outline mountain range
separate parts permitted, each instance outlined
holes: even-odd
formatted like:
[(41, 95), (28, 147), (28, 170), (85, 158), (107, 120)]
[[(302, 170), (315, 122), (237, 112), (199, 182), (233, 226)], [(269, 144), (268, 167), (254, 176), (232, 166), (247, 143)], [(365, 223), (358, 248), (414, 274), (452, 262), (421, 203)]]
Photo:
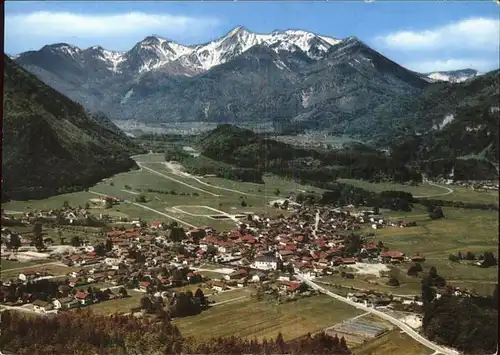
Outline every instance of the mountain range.
[(149, 123), (194, 122), (248, 123), (255, 124), (272, 122), (277, 129), (325, 128), (340, 133), (349, 133), (353, 122), (370, 116), (371, 111), (389, 99), (407, 94), (417, 94), (433, 81), (424, 75), (408, 70), (380, 54), (355, 37), (341, 39), (324, 36), (301, 30), (274, 31), (268, 34), (253, 33), (240, 26), (219, 39), (205, 44), (186, 46), (155, 36), (148, 36), (127, 52), (112, 52), (96, 46), (85, 49), (62, 43), (45, 46), (37, 51), (25, 52), (16, 57), (15, 61), (47, 84), (93, 111), (102, 111), (113, 119), (128, 119)]
[(65, 96), (44, 84), (31, 74), (20, 67), (4, 55), (4, 108), (2, 124), (3, 135), (2, 146), (2, 200), (11, 199), (25, 199), (40, 198), (60, 193), (78, 190), (92, 185), (106, 177), (132, 168), (136, 165), (128, 156), (141, 150), (105, 116), (88, 113), (80, 104), (73, 102)]
[[(341, 39), (319, 35), (301, 30), (274, 31), (267, 34), (253, 33), (240, 25), (218, 40), (203, 44), (187, 46), (155, 36), (148, 36), (126, 52), (115, 52), (96, 46), (85, 49), (62, 43), (45, 46), (39, 50), (26, 52), (16, 56), (15, 61), (48, 85), (63, 93), (92, 112), (102, 112), (114, 120), (129, 120), (150, 124), (187, 123), (191, 122), (228, 123), (248, 126), (271, 125), (281, 133), (313, 129), (327, 130), (334, 134), (344, 134), (363, 139), (370, 139), (372, 130), (381, 130), (373, 115), (387, 109), (388, 103), (421, 95), (429, 88), (442, 81), (461, 82), (478, 75), (477, 71), (469, 69), (451, 72), (417, 73), (401, 66), (376, 51), (355, 37)], [(384, 131), (391, 131), (390, 124)]]

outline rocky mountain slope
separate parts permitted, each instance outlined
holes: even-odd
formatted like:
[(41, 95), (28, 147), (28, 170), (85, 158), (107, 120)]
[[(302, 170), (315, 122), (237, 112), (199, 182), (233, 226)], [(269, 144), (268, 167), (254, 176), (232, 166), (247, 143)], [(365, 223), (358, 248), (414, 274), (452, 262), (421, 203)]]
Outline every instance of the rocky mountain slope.
[(461, 69), (463, 70), (445, 71), (440, 71), (429, 73), (423, 74), (433, 82), (444, 82), (459, 83), (480, 75), (479, 71), (472, 69)]
[(88, 114), (84, 108), (48, 86), (4, 56), (4, 111), (2, 123), (3, 134), (2, 149), (2, 201), (9, 198), (16, 199), (38, 198), (57, 193), (65, 192), (92, 185), (103, 178), (132, 168), (135, 164), (128, 156), (139, 149), (105, 117), (94, 117)]
[(82, 49), (66, 44), (48, 45), (39, 50), (23, 53), (16, 58), (16, 62), (48, 84), (93, 111), (101, 110), (114, 119), (132, 119), (144, 122), (178, 122), (201, 121), (230, 123), (271, 122), (281, 129), (324, 128), (349, 134), (361, 122), (367, 122), (372, 110), (389, 99), (407, 94), (416, 94), (430, 84), (420, 74), (407, 70), (378, 53), (356, 38), (336, 39), (298, 30), (277, 31), (267, 34), (253, 33), (242, 27), (238, 27), (214, 42), (191, 46), (185, 46), (162, 38), (151, 36), (138, 43), (129, 51), (123, 53), (108, 51), (100, 47)]
[(424, 161), (434, 165), (433, 171), (442, 171), (442, 175), (449, 174), (455, 166), (455, 174), (472, 179), (498, 178), (499, 160), (499, 131), (500, 71), (496, 70), (458, 84), (444, 83), (431, 86), (416, 97), (409, 97), (381, 106), (374, 116), (380, 127), (395, 127), (389, 136), (382, 128), (371, 132), (374, 139), (378, 138), (382, 146), (397, 144), (392, 151), (400, 155), (404, 164), (413, 161)]

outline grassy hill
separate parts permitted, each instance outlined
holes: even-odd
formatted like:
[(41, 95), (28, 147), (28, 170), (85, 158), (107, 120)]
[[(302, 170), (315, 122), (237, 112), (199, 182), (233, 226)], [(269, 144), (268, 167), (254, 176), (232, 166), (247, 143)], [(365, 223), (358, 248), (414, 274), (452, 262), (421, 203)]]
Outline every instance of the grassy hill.
[(83, 107), (46, 85), (4, 55), (4, 106), (2, 154), (2, 200), (13, 198), (18, 199), (39, 198), (58, 193), (65, 192), (93, 185), (102, 178), (133, 168), (135, 164), (128, 155), (139, 151), (138, 147), (128, 138), (107, 123), (102, 125), (103, 118), (91, 117)]

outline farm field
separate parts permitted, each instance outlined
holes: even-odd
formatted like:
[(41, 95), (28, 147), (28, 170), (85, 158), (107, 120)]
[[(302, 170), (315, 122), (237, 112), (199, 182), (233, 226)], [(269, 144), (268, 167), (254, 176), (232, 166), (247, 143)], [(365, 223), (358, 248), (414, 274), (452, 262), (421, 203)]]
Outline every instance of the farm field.
[(128, 290), (128, 297), (120, 299), (106, 301), (98, 303), (88, 306), (93, 312), (106, 315), (118, 313), (129, 313), (131, 308), (140, 306), (140, 300), (146, 293), (130, 290)]
[(410, 193), (415, 196), (419, 196), (436, 195), (446, 193), (447, 191), (446, 189), (427, 184), (421, 184), (416, 186), (412, 186), (408, 184), (402, 184), (387, 182), (376, 183), (372, 183), (367, 181), (352, 179), (338, 179), (339, 182), (349, 184), (371, 191), (378, 192), (394, 190), (398, 191), (402, 191)]
[(23, 272), (43, 269), (47, 271), (50, 275), (57, 276), (66, 275), (71, 272), (78, 270), (78, 268), (66, 267), (68, 266), (53, 264), (44, 264), (46, 265), (34, 266), (27, 266), (26, 268), (20, 269), (2, 270), (1, 276), (1, 280), (7, 280), (13, 278), (17, 278), (19, 274)]
[[(349, 289), (349, 287), (395, 294), (404, 295), (418, 295), (421, 291), (421, 284), (419, 278), (411, 278), (406, 275), (406, 270), (401, 270), (400, 274), (397, 277), (401, 285), (397, 287), (391, 287), (386, 285), (388, 278), (382, 277), (377, 277), (369, 275), (355, 275), (355, 279), (345, 279), (338, 275), (334, 275), (324, 276), (316, 280), (320, 281), (337, 284), (344, 286), (339, 288), (333, 286), (321, 285), (337, 293), (342, 294), (342, 293), (346, 294), (350, 292), (356, 292)], [(366, 281), (366, 279), (370, 280), (371, 282)]]
[(399, 329), (395, 329), (379, 337), (356, 348), (352, 349), (354, 355), (397, 355), (401, 354), (410, 355), (426, 355), (433, 354), (435, 351), (426, 347), (405, 334), (401, 333)]
[(52, 196), (48, 198), (39, 200), (14, 201), (10, 201), (6, 203), (2, 203), (2, 208), (7, 211), (26, 212), (30, 210), (26, 207), (29, 207), (32, 209), (45, 210), (55, 209), (63, 207), (64, 201), (68, 201), (72, 206), (84, 206), (86, 202), (90, 199), (96, 197), (89, 192), (81, 191), (82, 192), (71, 193), (59, 195)]
[[(451, 185), (446, 187), (454, 190), (453, 193), (445, 195), (441, 195), (447, 192), (445, 186), (439, 187), (428, 184), (423, 184), (416, 186), (411, 186), (406, 184), (388, 183), (371, 183), (366, 181), (353, 179), (337, 179), (340, 182), (351, 184), (371, 191), (378, 192), (389, 190), (405, 191), (413, 194), (414, 197), (421, 196), (421, 197), (430, 196), (429, 198), (433, 199), (455, 201), (474, 203), (491, 204), (498, 204), (499, 202), (498, 192), (494, 191), (477, 191), (464, 187)], [(433, 196), (435, 195), (440, 195), (442, 196)]]
[(226, 274), (213, 271), (201, 271), (199, 272), (202, 276), (207, 277), (211, 279), (222, 279), (225, 275)]
[(24, 268), (35, 267), (39, 264), (41, 264), (51, 262), (50, 260), (43, 259), (24, 262), (9, 260), (2, 259), (0, 263), (1, 268), (2, 272), (6, 272), (7, 270)]
[(234, 335), (238, 337), (251, 338), (255, 337), (259, 339), (275, 337), (281, 331), (286, 340), (296, 338), (310, 332), (318, 331), (333, 325), (343, 320), (361, 314), (358, 310), (326, 296), (321, 295), (297, 300), (299, 301), (278, 305), (265, 302), (257, 302), (250, 299), (245, 299), (214, 307), (195, 316), (178, 319), (173, 322), (185, 336), (195, 336), (199, 338), (205, 338)]
[[(157, 163), (163, 159), (162, 155), (152, 154), (139, 156), (140, 161), (154, 161), (144, 164), (153, 168), (165, 176), (158, 175), (145, 169), (126, 172), (118, 174), (97, 184), (86, 192), (73, 193), (54, 196), (43, 200), (17, 201), (12, 201), (2, 204), (2, 208), (8, 211), (23, 212), (27, 211), (28, 207), (34, 209), (46, 209), (60, 208), (66, 200), (73, 206), (84, 206), (90, 199), (98, 197), (95, 193), (114, 196), (134, 202), (138, 194), (144, 194), (147, 202), (141, 204), (195, 226), (211, 226), (217, 229), (230, 229), (234, 227), (234, 221), (228, 220), (216, 220), (203, 216), (194, 216), (173, 209), (173, 207), (193, 205), (185, 212), (193, 213), (197, 208), (200, 214), (207, 215), (217, 214), (217, 212), (199, 208), (193, 206), (208, 206), (230, 214), (261, 213), (268, 214), (278, 214), (282, 212), (269, 205), (268, 202), (278, 198), (274, 193), (278, 188), (283, 193), (293, 192), (299, 185), (287, 180), (276, 177), (265, 177), (266, 184), (249, 184), (260, 186), (261, 192), (255, 195), (244, 195), (240, 193), (218, 189), (202, 184), (193, 179), (175, 175), (162, 164)], [(129, 203), (121, 203), (109, 209), (91, 207), (90, 211), (95, 214), (106, 214), (117, 217), (127, 217), (131, 219), (141, 218), (147, 221), (160, 220), (169, 222), (173, 219), (143, 207)], [(217, 179), (217, 184), (240, 190), (244, 190), (248, 183), (241, 183), (223, 179)], [(303, 190), (312, 188), (300, 186)]]
[(445, 218), (437, 220), (431, 220), (427, 215), (423, 215), (417, 210), (409, 213), (401, 214), (400, 218), (417, 221), (418, 226), (406, 228), (385, 228), (377, 230), (369, 229), (375, 236), (375, 240), (381, 240), (391, 248), (400, 250), (408, 254), (413, 254), (417, 252), (423, 253), (426, 257), (431, 258), (447, 259), (450, 253), (456, 253), (460, 251), (471, 251), (477, 253), (487, 251), (495, 252), (498, 247), (498, 235), (497, 231), (498, 221), (498, 212), (490, 211), (451, 208), (453, 207), (443, 207)]
[[(439, 273), (452, 284), (474, 289), (491, 294), (494, 284), (498, 279), (498, 267), (482, 268), (460, 263), (454, 263), (448, 260), (449, 254), (470, 251), (478, 255), (486, 251), (490, 251), (497, 254), (498, 244), (498, 216), (496, 211), (489, 211), (443, 207), (445, 218), (438, 220), (430, 220), (422, 206), (416, 205), (416, 209), (409, 213), (397, 213), (398, 218), (417, 221), (418, 226), (406, 228), (386, 228), (369, 231), (375, 234), (376, 243), (380, 240), (391, 249), (398, 250), (410, 255), (419, 252), (425, 256), (427, 260), (422, 264), (425, 273), (432, 266), (436, 267)], [(405, 274), (409, 264), (400, 267), (401, 274)], [(389, 216), (396, 216), (392, 212)]]
[(217, 303), (222, 302), (241, 297), (246, 297), (250, 298), (251, 293), (252, 293), (251, 289), (247, 288), (237, 288), (239, 289), (234, 289), (215, 294), (208, 296), (209, 300), (213, 301)]
[(448, 195), (437, 197), (435, 198), (437, 199), (453, 201), (459, 201), (471, 203), (488, 204), (499, 204), (499, 198), (498, 191), (475, 191), (469, 188), (458, 186), (450, 186), (454, 191), (453, 193)]

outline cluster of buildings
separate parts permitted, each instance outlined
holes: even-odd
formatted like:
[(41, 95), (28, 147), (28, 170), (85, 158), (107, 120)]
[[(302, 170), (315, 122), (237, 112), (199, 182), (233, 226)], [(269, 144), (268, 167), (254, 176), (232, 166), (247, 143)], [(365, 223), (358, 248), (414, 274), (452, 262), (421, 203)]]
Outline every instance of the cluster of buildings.
[[(382, 227), (392, 226), (399, 227), (412, 226), (404, 222), (389, 222), (370, 211), (353, 212), (325, 207), (305, 207), (297, 206), (288, 217), (282, 216), (272, 218), (253, 216), (235, 230), (227, 232), (219, 232), (209, 227), (191, 229), (183, 232), (180, 240), (173, 241), (172, 234), (175, 230), (162, 228), (162, 223), (156, 220), (147, 226), (135, 226), (128, 228), (117, 228), (105, 233), (105, 247), (85, 245), (57, 255), (58, 260), (74, 270), (63, 276), (68, 277), (68, 286), (72, 288), (83, 285), (102, 284), (144, 291), (152, 294), (188, 284), (197, 284), (208, 281), (197, 272), (207, 263), (221, 265), (234, 271), (208, 283), (214, 291), (223, 291), (228, 288), (273, 282), (277, 288), (285, 293), (296, 293), (301, 284), (292, 277), (297, 270), (303, 275), (311, 277), (333, 274), (337, 266), (352, 265), (360, 262), (381, 263), (400, 263), (410, 261), (423, 261), (425, 257), (418, 255), (408, 256), (399, 251), (389, 250), (382, 245), (366, 241), (357, 234), (361, 228), (375, 225)], [(66, 297), (51, 302), (55, 310), (90, 304), (88, 296), (78, 291), (71, 300)], [(38, 272), (21, 272), (15, 282), (24, 283), (37, 280), (48, 275)], [(37, 308), (48, 310), (51, 306), (38, 304)]]

